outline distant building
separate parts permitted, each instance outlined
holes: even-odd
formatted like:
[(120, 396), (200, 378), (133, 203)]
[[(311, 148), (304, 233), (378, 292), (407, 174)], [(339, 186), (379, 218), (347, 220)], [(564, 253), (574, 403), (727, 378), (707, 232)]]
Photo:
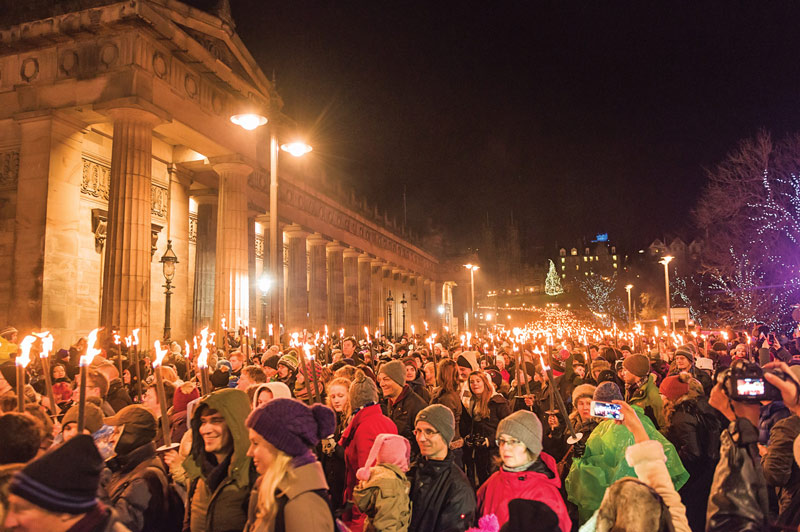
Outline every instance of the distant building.
[(628, 259), (627, 255), (619, 255), (615, 245), (609, 243), (607, 235), (602, 234), (588, 245), (584, 246), (580, 250), (576, 247), (560, 249), (556, 265), (561, 275), (563, 287), (567, 290), (575, 283), (588, 276), (594, 274), (608, 276), (625, 269)]

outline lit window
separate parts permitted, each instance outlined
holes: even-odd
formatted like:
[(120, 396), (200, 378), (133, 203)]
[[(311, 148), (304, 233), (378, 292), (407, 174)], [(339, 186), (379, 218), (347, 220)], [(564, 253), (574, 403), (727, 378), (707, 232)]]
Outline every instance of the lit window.
[(579, 265), (576, 264), (575, 267), (576, 270), (579, 270)]
[(562, 278), (565, 278), (567, 276), (564, 274), (562, 274)]
[(587, 262), (588, 260), (586, 256), (583, 257), (584, 262)]
[(561, 261), (562, 263), (565, 262), (565, 257), (561, 257)]
[(617, 269), (616, 268), (618, 267), (617, 264), (618, 263), (613, 263), (613, 268)]
[(617, 256), (616, 255), (612, 255), (612, 259), (615, 261), (617, 260)]
[(561, 266), (563, 271), (565, 269), (565, 265), (564, 265)]
[(588, 272), (585, 272), (585, 276), (588, 276)]

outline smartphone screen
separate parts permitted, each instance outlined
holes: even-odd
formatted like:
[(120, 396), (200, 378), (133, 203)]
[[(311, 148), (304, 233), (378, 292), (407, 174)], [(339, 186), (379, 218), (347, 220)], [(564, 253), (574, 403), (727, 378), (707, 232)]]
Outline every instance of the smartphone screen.
[(737, 395), (741, 396), (756, 397), (763, 395), (765, 392), (765, 382), (763, 378), (744, 378), (742, 379), (737, 379)]
[(616, 420), (622, 420), (624, 416), (621, 411), (621, 406), (618, 404), (605, 402), (593, 401), (592, 400), (590, 414), (595, 417), (599, 417)]

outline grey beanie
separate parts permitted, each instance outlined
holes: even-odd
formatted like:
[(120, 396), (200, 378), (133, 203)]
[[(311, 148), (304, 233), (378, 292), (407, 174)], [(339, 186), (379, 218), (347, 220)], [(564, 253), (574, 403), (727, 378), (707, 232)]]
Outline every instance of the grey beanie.
[(619, 388), (615, 382), (605, 381), (600, 383), (594, 391), (593, 400), (603, 402), (611, 402), (614, 400), (618, 400), (623, 401), (624, 399)]
[(419, 411), (415, 420), (415, 425), (420, 421), (425, 421), (434, 427), (442, 436), (448, 446), (451, 442), (455, 433), (455, 420), (453, 412), (446, 406), (439, 404), (433, 404)]
[(351, 408), (355, 410), (369, 403), (377, 403), (378, 399), (378, 393), (376, 383), (362, 371), (358, 370), (355, 374), (349, 390)]
[(537, 415), (527, 410), (519, 410), (499, 421), (496, 436), (499, 440), (500, 434), (505, 434), (514, 438), (525, 444), (526, 448), (532, 453), (537, 456), (542, 452), (542, 437), (543, 431), (541, 422)]
[(382, 373), (401, 386), (406, 385), (405, 376), (406, 376), (405, 365), (401, 360), (394, 360), (380, 366), (378, 374)]

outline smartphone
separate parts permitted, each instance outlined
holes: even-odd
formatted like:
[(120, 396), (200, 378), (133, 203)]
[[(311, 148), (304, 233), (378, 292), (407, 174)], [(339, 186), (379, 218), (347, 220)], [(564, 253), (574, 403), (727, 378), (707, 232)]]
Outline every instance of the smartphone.
[(736, 392), (738, 397), (762, 397), (765, 393), (765, 381), (763, 378), (753, 377), (737, 378), (736, 385)]
[(599, 417), (616, 420), (623, 420), (624, 417), (621, 411), (621, 405), (613, 403), (594, 401), (591, 402), (590, 413), (592, 417)]

